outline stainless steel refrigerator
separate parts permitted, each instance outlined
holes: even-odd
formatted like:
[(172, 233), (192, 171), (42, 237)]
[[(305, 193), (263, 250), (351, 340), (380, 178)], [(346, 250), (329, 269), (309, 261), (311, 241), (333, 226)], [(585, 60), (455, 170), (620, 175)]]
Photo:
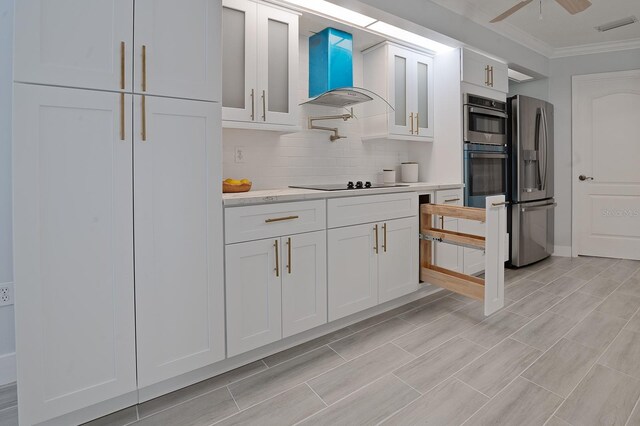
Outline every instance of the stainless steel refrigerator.
[(510, 264), (517, 267), (528, 265), (550, 256), (553, 252), (554, 242), (554, 209), (556, 205), (554, 198), (554, 145), (553, 130), (554, 126), (553, 105), (545, 101), (521, 95), (517, 95), (508, 99), (509, 118), (508, 123), (508, 144), (510, 159), (508, 172), (509, 180), (509, 202), (508, 231), (510, 235)]

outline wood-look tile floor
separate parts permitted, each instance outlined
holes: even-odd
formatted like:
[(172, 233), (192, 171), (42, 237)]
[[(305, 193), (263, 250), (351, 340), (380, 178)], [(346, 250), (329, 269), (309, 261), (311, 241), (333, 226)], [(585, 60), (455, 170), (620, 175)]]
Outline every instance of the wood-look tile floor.
[[(640, 261), (593, 258), (551, 258), (529, 267), (505, 272), (505, 309), (485, 319), (480, 302), (443, 291), (346, 328), (189, 387), (93, 421), (88, 426), (160, 425), (175, 426), (324, 424), (329, 425), (507, 425), (640, 426)], [(0, 426), (16, 426), (15, 387), (0, 388)]]

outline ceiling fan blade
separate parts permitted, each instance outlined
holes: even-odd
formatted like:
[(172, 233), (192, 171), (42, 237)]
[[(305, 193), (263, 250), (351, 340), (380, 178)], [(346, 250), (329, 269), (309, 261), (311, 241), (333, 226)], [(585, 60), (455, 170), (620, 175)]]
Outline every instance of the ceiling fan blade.
[(558, 4), (559, 4), (564, 8), (571, 14), (573, 15), (583, 11), (590, 7), (592, 3), (588, 0), (556, 0)]
[(503, 13), (498, 16), (489, 22), (493, 23), (498, 22), (503, 20), (519, 10), (533, 1), (534, 0), (523, 0)]

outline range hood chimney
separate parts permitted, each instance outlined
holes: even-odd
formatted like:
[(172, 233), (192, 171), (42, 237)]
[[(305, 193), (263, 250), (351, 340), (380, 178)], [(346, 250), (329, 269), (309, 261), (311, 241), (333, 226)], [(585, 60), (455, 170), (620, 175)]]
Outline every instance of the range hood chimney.
[(329, 27), (309, 38), (309, 99), (305, 104), (311, 104), (346, 108), (354, 105), (373, 100), (367, 91), (353, 86), (353, 61), (352, 57), (353, 41), (352, 34), (333, 28)]

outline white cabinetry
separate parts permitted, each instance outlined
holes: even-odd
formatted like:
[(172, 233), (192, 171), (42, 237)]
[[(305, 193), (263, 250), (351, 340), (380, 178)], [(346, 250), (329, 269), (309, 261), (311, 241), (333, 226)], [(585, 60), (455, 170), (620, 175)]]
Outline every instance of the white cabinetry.
[[(142, 96), (134, 95), (134, 165), (136, 310), (138, 362), (138, 384), (142, 387), (188, 372), (224, 359), (224, 294), (222, 280), (222, 231), (220, 151), (220, 105), (216, 103), (191, 101), (158, 97), (145, 97), (145, 111), (142, 110)], [(144, 135), (141, 130), (143, 121), (145, 125)]]
[[(403, 193), (399, 194), (379, 195), (328, 200), (328, 224), (335, 229), (328, 229), (328, 270), (329, 320), (335, 320), (363, 310), (412, 292), (418, 288), (418, 240), (417, 193)], [(369, 218), (377, 221), (372, 223), (353, 224), (355, 218), (360, 211), (364, 222)]]
[(280, 125), (284, 128), (297, 124), (297, 105), (296, 101), (298, 73), (298, 15), (283, 9), (247, 0), (224, 0), (222, 11), (222, 79), (224, 83), (222, 90), (223, 118), (223, 127), (273, 129)]
[[(327, 319), (327, 301), (325, 207), (325, 201), (309, 201), (256, 206), (229, 208), (225, 211), (227, 241), (241, 241), (226, 246), (227, 350), (230, 357), (326, 323)], [(251, 234), (258, 235), (264, 239), (249, 241)], [(281, 232), (288, 229), (299, 233), (287, 235)]]
[(508, 68), (507, 64), (489, 58), (485, 56), (467, 49), (461, 49), (462, 61), (461, 80), (468, 83), (498, 91), (504, 93), (508, 93)]
[(191, 0), (176, 2), (172, 0), (136, 0), (134, 21), (134, 2), (126, 0), (86, 1), (62, 0), (54, 2), (33, 0), (16, 1), (15, 36), (15, 81), (104, 90), (144, 93), (166, 96), (216, 101), (220, 99), (220, 68), (217, 56), (220, 50), (220, 0)]
[(423, 53), (389, 43), (384, 43), (363, 52), (364, 56), (364, 87), (379, 94), (389, 102), (395, 110), (390, 109), (385, 113), (369, 109), (378, 107), (365, 105), (365, 118), (363, 123), (364, 139), (391, 139), (432, 141), (434, 133), (433, 108), (433, 58)]
[[(434, 252), (435, 264), (440, 267), (460, 272), (464, 272), (463, 255), (464, 247), (448, 244), (434, 244)], [(462, 190), (457, 189), (451, 190), (443, 190), (435, 192), (435, 204), (441, 204), (463, 206), (463, 201)], [(460, 219), (435, 216), (435, 227), (443, 227), (447, 230), (461, 232)]]
[(131, 95), (18, 84), (14, 87), (14, 234), (16, 310), (16, 339), (18, 360), (19, 414), (21, 424), (35, 424), (105, 400), (135, 392), (136, 384), (133, 261), (132, 127), (130, 120), (122, 123), (121, 116), (131, 117)]

